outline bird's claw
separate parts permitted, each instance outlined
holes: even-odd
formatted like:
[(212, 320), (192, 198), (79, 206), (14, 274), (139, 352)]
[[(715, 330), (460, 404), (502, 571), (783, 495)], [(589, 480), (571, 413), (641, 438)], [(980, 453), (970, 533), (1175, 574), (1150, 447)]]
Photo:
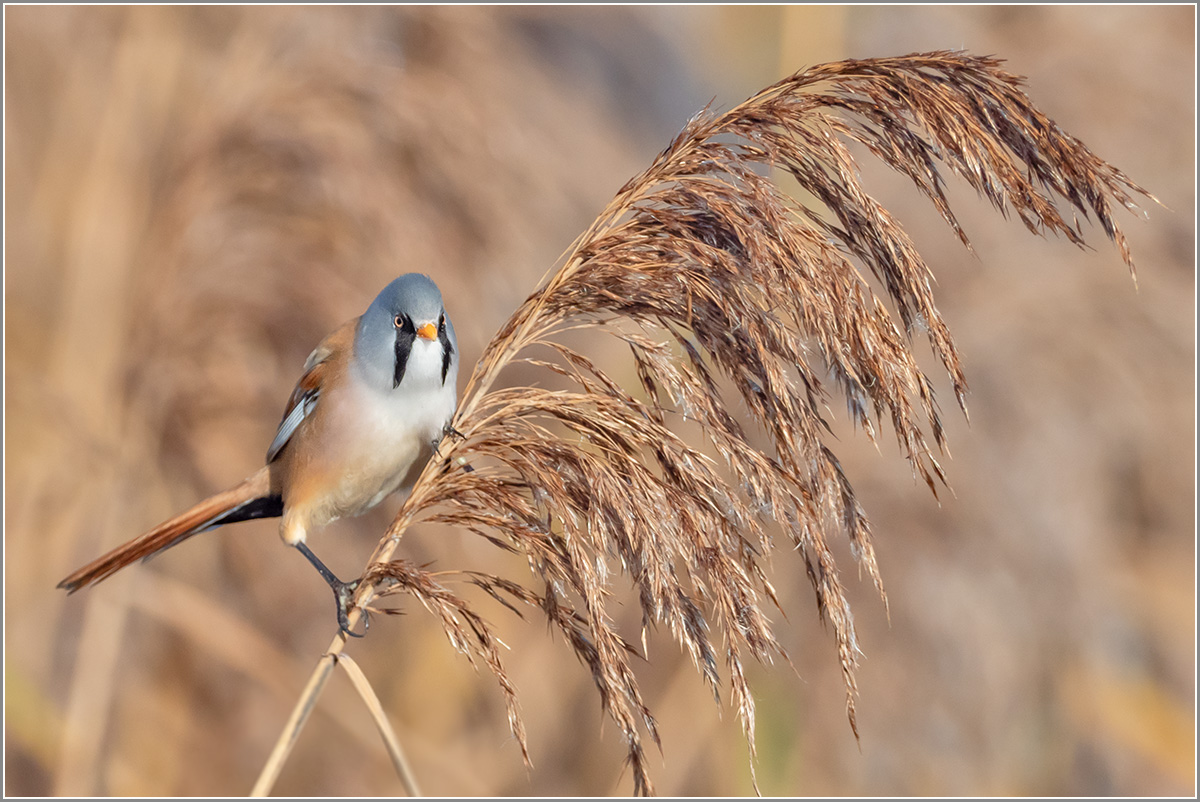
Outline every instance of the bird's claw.
[(466, 439), (466, 435), (459, 431), (448, 421), (443, 427), (441, 432), (433, 443), (433, 448), (435, 455), (441, 456), (440, 446), (447, 436), (452, 437), (458, 440), (462, 441)]
[(361, 619), (363, 623), (363, 629), (361, 633), (354, 632), (349, 623), (349, 612), (355, 591), (360, 583), (359, 579), (348, 583), (340, 582), (333, 588), (337, 607), (337, 614), (340, 631), (350, 637), (361, 638), (365, 636), (369, 628), (369, 613), (365, 608), (361, 608)]

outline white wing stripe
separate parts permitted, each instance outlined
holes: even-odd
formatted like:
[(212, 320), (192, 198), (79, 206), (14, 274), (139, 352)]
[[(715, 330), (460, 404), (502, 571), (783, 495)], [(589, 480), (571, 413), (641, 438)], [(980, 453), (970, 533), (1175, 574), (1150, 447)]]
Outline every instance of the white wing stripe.
[(274, 438), (269, 447), (266, 458), (268, 464), (274, 460), (290, 439), (301, 423), (312, 411), (316, 406), (318, 399), (319, 391), (315, 389), (306, 393), (282, 421)]

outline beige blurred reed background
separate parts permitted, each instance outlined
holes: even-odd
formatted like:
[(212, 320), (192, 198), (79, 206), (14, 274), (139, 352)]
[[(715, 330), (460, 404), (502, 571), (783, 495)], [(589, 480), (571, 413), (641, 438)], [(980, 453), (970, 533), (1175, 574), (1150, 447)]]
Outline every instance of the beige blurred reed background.
[[(1007, 58), (1043, 111), (1164, 201), (1144, 222), (1125, 217), (1139, 271), (1137, 288), (1099, 230), (1087, 231), (1094, 252), (1034, 238), (957, 186), (951, 198), (980, 255), (969, 257), (914, 191), (869, 165), (869, 186), (913, 235), (939, 278), (938, 299), (966, 360), (972, 426), (948, 407), (951, 487), (939, 507), (884, 437), (881, 453), (843, 427), (834, 445), (872, 519), (891, 612), (848, 570), (862, 650), (857, 745), (847, 724), (835, 646), (819, 624), (801, 559), (781, 551), (772, 576), (788, 614), (778, 631), (796, 664), (756, 670), (760, 788), (769, 795), (1195, 794), (1194, 7), (1173, 7), (143, 8), (6, 6), (5, 794), (240, 795), (248, 792), (334, 624), (329, 592), (299, 556), (278, 543), (274, 522), (253, 522), (213, 532), (69, 599), (53, 585), (78, 564), (257, 468), (303, 359), (324, 332), (357, 313), (395, 274), (424, 270), (443, 286), (469, 369), (491, 335), (617, 189), (710, 100), (726, 108), (781, 76), (818, 61), (956, 47)], [(542, 623), (487, 608), (508, 643), (535, 768), (524, 769), (493, 680), (456, 655), (431, 617), (414, 605), (349, 647), (388, 708), (426, 793), (474, 795), (627, 794), (632, 786), (586, 671)], [(716, 706), (686, 657), (664, 636), (653, 640), (641, 684), (664, 735), (650, 770), (662, 794), (749, 794), (746, 748), (732, 709)], [(360, 701), (337, 675), (306, 728), (275, 792), (296, 795), (393, 795), (401, 789)], [(396, 505), (322, 534), (317, 549), (340, 575), (356, 575)], [(444, 568), (489, 558), (474, 538), (411, 533), (400, 553)]]

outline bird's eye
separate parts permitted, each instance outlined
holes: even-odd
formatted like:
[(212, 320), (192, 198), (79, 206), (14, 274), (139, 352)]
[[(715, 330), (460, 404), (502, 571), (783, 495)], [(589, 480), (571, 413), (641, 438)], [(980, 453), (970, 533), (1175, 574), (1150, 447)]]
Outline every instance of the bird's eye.
[(446, 329), (446, 322), (444, 313), (439, 317), (439, 321), (438, 328), (439, 334), (444, 333)]
[(394, 319), (394, 324), (396, 328), (407, 331), (413, 330), (413, 324), (407, 315), (397, 315)]

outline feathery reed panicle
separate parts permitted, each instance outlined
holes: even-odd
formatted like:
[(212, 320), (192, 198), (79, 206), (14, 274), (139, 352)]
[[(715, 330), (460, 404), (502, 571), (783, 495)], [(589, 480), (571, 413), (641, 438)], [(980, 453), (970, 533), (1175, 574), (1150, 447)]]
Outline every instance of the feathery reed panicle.
[[(822, 65), (790, 76), (722, 115), (707, 110), (693, 119), (646, 171), (630, 180), (490, 343), (471, 378), (454, 425), (388, 532), (395, 539), (418, 519), (458, 526), (527, 558), (534, 588), (487, 574), (462, 575), (508, 606), (539, 608), (591, 672), (605, 709), (624, 734), (636, 792), (653, 792), (645, 767), (643, 737), (659, 740), (655, 723), (639, 691), (631, 658), (639, 653), (618, 631), (607, 603), (618, 570), (627, 575), (640, 600), (643, 650), (649, 629), (665, 624), (717, 695), (723, 669), (753, 753), (754, 706), (744, 671), (744, 659), (786, 659), (763, 606), (776, 598), (764, 567), (780, 530), (803, 557), (821, 616), (833, 632), (844, 677), (849, 721), (854, 733), (857, 651), (852, 615), (829, 542), (841, 533), (884, 597), (868, 520), (822, 431), (828, 427), (822, 411), (832, 394), (844, 395), (851, 420), (874, 441), (886, 417), (913, 470), (935, 491), (946, 478), (935, 454), (946, 446), (934, 388), (909, 349), (914, 332), (925, 332), (965, 414), (966, 379), (949, 332), (934, 303), (931, 272), (895, 219), (863, 190), (847, 143), (854, 141), (912, 180), (969, 248), (943, 192), (938, 162), (948, 165), (1002, 212), (1013, 209), (1033, 233), (1056, 232), (1083, 246), (1078, 220), (1064, 220), (1056, 200), (1097, 219), (1133, 271), (1126, 241), (1110, 214), (1113, 202), (1135, 210), (1134, 195), (1150, 196), (1039, 113), (998, 60), (938, 52)], [(405, 563), (374, 565), (359, 596), (411, 593), (440, 618), (455, 645), (482, 655), (505, 689), (514, 732), (525, 747), (516, 704), (487, 623), (433, 578)], [(638, 382), (629, 388), (560, 336), (580, 327), (626, 344)], [(501, 371), (517, 362), (545, 371), (567, 387), (495, 387)], [(790, 173), (811, 201), (795, 201), (776, 186), (765, 167)], [(740, 405), (750, 428), (731, 411)]]

